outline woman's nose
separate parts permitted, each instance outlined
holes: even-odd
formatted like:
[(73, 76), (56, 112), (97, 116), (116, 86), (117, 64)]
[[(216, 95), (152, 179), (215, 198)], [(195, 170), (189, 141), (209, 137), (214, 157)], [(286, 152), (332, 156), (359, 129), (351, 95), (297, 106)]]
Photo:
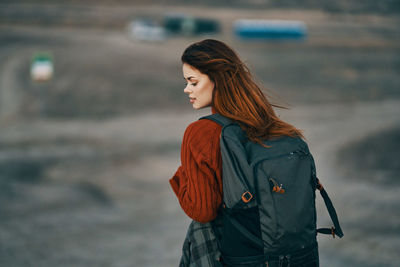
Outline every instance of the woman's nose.
[(188, 88), (188, 85), (186, 85), (186, 87), (184, 89), (184, 93), (189, 94), (190, 92)]

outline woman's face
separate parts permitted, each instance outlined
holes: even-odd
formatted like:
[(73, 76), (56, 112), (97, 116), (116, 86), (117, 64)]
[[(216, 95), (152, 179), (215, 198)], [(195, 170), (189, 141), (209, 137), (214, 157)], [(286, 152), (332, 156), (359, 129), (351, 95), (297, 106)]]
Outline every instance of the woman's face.
[(183, 73), (185, 81), (187, 81), (187, 84), (184, 90), (185, 93), (188, 94), (191, 105), (192, 104), (194, 109), (199, 109), (210, 106), (212, 102), (212, 95), (214, 87), (214, 83), (209, 79), (208, 75), (202, 73), (195, 68), (185, 63), (183, 65)]

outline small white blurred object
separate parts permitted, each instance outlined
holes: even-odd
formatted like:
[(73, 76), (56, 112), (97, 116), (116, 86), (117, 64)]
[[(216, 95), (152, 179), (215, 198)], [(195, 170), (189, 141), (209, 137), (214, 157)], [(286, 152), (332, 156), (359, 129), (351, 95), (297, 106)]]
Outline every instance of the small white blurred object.
[(53, 77), (54, 71), (53, 56), (49, 53), (38, 53), (33, 56), (31, 63), (30, 73), (32, 80), (40, 82), (49, 80)]
[(128, 26), (128, 33), (130, 37), (131, 38), (135, 40), (146, 41), (161, 41), (165, 40), (167, 36), (165, 29), (157, 24), (150, 20), (141, 19), (137, 19), (130, 22)]

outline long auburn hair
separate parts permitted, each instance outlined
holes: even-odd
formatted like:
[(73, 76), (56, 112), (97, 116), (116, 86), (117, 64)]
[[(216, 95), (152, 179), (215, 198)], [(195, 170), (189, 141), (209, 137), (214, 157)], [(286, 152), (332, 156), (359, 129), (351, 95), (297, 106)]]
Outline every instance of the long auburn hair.
[(263, 140), (283, 135), (304, 137), (301, 131), (288, 123), (280, 119), (274, 112), (273, 107), (285, 108), (281, 106), (271, 104), (256, 83), (249, 69), (241, 60), (232, 48), (220, 41), (212, 39), (206, 39), (202, 41), (194, 43), (187, 47), (181, 57), (181, 61), (197, 69), (202, 73), (207, 75), (213, 81), (215, 86), (213, 91), (212, 106), (216, 112), (222, 115), (238, 122), (251, 141), (262, 144)]

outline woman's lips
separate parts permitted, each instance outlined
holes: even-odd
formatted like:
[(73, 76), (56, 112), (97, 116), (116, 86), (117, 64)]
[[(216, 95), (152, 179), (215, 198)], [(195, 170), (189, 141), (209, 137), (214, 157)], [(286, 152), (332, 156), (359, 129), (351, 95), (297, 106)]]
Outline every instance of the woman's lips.
[(190, 98), (190, 103), (194, 103), (196, 98)]

